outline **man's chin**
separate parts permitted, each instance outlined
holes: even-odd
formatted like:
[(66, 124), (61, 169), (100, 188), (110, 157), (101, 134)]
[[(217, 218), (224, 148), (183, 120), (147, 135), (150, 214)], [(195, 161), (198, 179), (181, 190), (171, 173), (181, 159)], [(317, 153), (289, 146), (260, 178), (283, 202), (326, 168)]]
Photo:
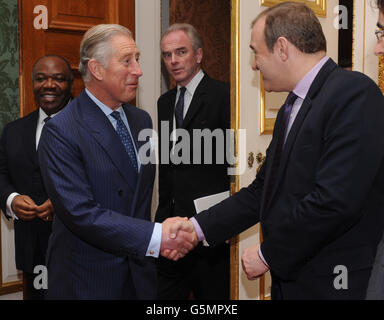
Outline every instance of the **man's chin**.
[(61, 105), (53, 104), (52, 104), (44, 103), (43, 102), (39, 104), (40, 108), (48, 115), (50, 115), (58, 112), (58, 111), (63, 108), (59, 106)]

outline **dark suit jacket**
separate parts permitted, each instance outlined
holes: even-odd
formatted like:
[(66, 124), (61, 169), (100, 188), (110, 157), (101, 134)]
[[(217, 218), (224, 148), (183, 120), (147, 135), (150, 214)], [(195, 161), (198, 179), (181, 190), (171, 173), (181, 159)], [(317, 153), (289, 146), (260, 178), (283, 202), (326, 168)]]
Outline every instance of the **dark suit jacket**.
[[(22, 118), (7, 124), (4, 128), (0, 143), (0, 201), (1, 209), (5, 215), (6, 209), (6, 202), (9, 195), (14, 192), (21, 194), (28, 195), (38, 206), (46, 201), (48, 197), (44, 188), (40, 172), (36, 149), (36, 132), (38, 117), (38, 109), (30, 114)], [(41, 252), (43, 256), (47, 250), (48, 239), (51, 232), (51, 222), (47, 222), (37, 218), (31, 221), (14, 220), (15, 236), (15, 249), (16, 265), (17, 269), (32, 273), (35, 265), (44, 264), (44, 260), (40, 261), (36, 253)]]
[[(193, 200), (197, 198), (229, 190), (229, 177), (227, 173), (227, 164), (224, 152), (224, 162), (220, 164), (181, 164), (177, 165), (160, 163), (159, 168), (159, 204), (156, 215), (156, 220), (161, 222), (170, 216), (192, 216), (196, 213)], [(196, 90), (184, 120), (182, 128), (188, 131), (189, 136), (193, 137), (193, 129), (222, 129), (224, 134), (226, 129), (230, 128), (230, 109), (229, 86), (225, 83), (210, 78), (205, 74)], [(161, 155), (164, 142), (173, 130), (174, 111), (177, 88), (174, 88), (161, 96), (158, 101), (159, 155)], [(190, 146), (190, 162), (193, 163), (193, 155), (201, 154), (201, 162), (204, 163), (204, 143), (202, 142), (200, 150), (193, 148), (194, 142), (191, 137)], [(168, 121), (170, 133), (161, 132), (161, 121)], [(216, 163), (216, 145), (215, 141), (212, 145), (213, 154), (211, 163)]]
[[(275, 284), (279, 284), (284, 299), (303, 299), (364, 298), (377, 246), (383, 231), (384, 219), (384, 102), (382, 94), (374, 82), (361, 73), (342, 70), (330, 59), (322, 68), (313, 82), (289, 133), (283, 153), (279, 172), (269, 203), (265, 200), (277, 139), (275, 133), (268, 149), (265, 163), (251, 185), (242, 189), (232, 197), (196, 217), (209, 243), (214, 244), (229, 238), (260, 221), (264, 240), (261, 246), (262, 252), (271, 269), (273, 290)], [(336, 277), (334, 270), (337, 265), (344, 265), (348, 271), (348, 290), (336, 290), (333, 284)], [(275, 132), (282, 126), (282, 111), (277, 116)]]
[[(150, 220), (151, 201), (155, 171), (154, 164), (142, 164), (136, 185), (133, 181), (133, 171), (128, 155), (115, 130), (105, 115), (86, 93), (84, 91), (58, 115), (45, 125), (39, 147), (39, 157), (42, 169), (42, 175), (55, 210), (52, 233), (47, 254), (47, 264), (49, 275), (47, 299), (151, 299), (156, 297), (156, 269), (153, 259), (145, 256), (152, 234), (154, 225)], [(152, 123), (148, 113), (126, 103), (124, 108), (138, 151), (146, 141), (138, 141), (138, 134), (143, 129), (152, 128)]]

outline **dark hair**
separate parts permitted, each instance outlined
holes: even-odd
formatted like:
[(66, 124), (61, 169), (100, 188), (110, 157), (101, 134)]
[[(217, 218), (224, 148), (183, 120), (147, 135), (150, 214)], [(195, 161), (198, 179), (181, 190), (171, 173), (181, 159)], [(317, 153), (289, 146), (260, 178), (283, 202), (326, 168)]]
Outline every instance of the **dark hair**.
[(377, 6), (381, 12), (382, 11), (384, 14), (384, 0), (376, 0)]
[(279, 37), (285, 37), (296, 47), (301, 51), (305, 53), (315, 53), (321, 51), (326, 51), (326, 41), (320, 22), (312, 10), (302, 3), (288, 2), (283, 2), (265, 10), (252, 22), (252, 27), (262, 17), (266, 16), (264, 34), (266, 44), (269, 50), (273, 53), (273, 48), (276, 42)]
[(34, 81), (35, 75), (35, 70), (37, 63), (43, 59), (50, 57), (55, 57), (60, 59), (65, 62), (66, 65), (68, 69), (69, 77), (68, 81), (69, 83), (69, 87), (71, 88), (73, 83), (74, 77), (73, 72), (71, 68), (70, 63), (64, 58), (60, 56), (52, 54), (51, 54), (40, 57), (41, 58), (37, 59), (33, 66), (32, 71), (32, 78)]

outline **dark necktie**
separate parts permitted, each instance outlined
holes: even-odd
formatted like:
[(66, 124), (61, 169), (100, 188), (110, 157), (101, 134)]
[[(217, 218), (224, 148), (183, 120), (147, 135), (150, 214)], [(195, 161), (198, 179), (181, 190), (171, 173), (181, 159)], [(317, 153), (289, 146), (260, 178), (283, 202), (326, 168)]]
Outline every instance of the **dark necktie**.
[(284, 146), (285, 136), (287, 131), (289, 120), (293, 105), (297, 97), (293, 92), (290, 92), (283, 106), (283, 117), (281, 126), (277, 136), (277, 140), (275, 152), (273, 159), (271, 170), (270, 178), (268, 182), (267, 189), (266, 198), (267, 202), (268, 202), (274, 187), (279, 169), (282, 155)]
[(52, 118), (49, 116), (47, 116), (43, 121), (46, 123), (47, 122)]
[(117, 111), (113, 111), (111, 114), (117, 121), (116, 131), (122, 142), (128, 154), (136, 173), (138, 172), (138, 167), (136, 155), (133, 143), (130, 135), (127, 128), (123, 122), (121, 118), (120, 113)]
[(176, 128), (181, 128), (182, 126), (184, 114), (184, 97), (186, 89), (185, 87), (181, 87), (180, 89), (180, 93), (179, 98), (176, 105), (175, 110)]

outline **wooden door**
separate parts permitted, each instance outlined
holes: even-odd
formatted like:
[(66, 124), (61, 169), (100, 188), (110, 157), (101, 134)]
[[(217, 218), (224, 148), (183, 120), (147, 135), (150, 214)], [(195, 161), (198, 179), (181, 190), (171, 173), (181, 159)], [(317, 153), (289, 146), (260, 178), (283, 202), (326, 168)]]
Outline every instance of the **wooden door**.
[[(176, 23), (189, 23), (194, 26), (202, 38), (204, 55), (202, 65), (204, 71), (212, 78), (230, 83), (230, 48), (231, 8), (231, 4), (230, 0), (170, 0), (170, 25)], [(171, 80), (171, 86), (175, 85)]]
[[(82, 37), (86, 30), (95, 25), (105, 23), (117, 23), (125, 26), (134, 33), (135, 25), (135, 0), (64, 0), (19, 0), (20, 68), (20, 77), (19, 81), (20, 89), (20, 117), (28, 114), (37, 108), (33, 97), (32, 78), (32, 68), (34, 63), (38, 58), (47, 54), (56, 54), (66, 58), (69, 62), (74, 72), (75, 77), (73, 91), (73, 95), (76, 97), (84, 87), (78, 68), (79, 62), (79, 50)], [(47, 29), (36, 29), (34, 23), (40, 14), (44, 13), (44, 7), (47, 11), (48, 20)]]

